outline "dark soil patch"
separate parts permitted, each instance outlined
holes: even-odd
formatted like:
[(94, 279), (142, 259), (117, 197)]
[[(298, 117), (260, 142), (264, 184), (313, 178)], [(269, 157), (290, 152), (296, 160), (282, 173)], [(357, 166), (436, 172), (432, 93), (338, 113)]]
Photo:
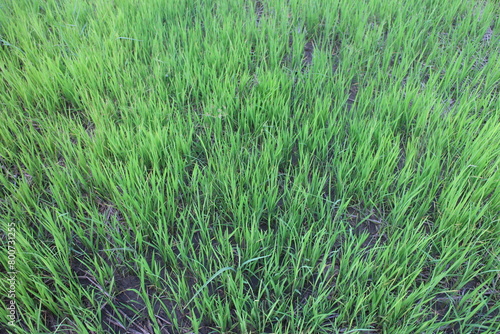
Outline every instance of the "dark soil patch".
[(91, 138), (94, 136), (95, 128), (95, 124), (90, 120), (84, 120), (86, 121), (82, 122), (82, 125), (84, 129), (90, 138)]
[(356, 99), (358, 92), (358, 83), (354, 82), (352, 82), (351, 85), (349, 92), (349, 96), (347, 100), (347, 109), (350, 110), (356, 101)]
[(387, 240), (387, 236), (381, 232), (382, 229), (385, 225), (384, 219), (376, 215), (373, 209), (368, 211), (355, 206), (347, 207), (347, 211), (345, 215), (349, 224), (353, 229), (355, 235), (360, 236), (364, 234), (368, 234), (368, 238), (363, 242), (362, 247), (372, 247), (379, 243), (385, 243)]
[[(302, 59), (302, 65), (301, 72), (306, 73), (308, 69), (313, 63), (313, 56), (315, 48), (315, 43), (313, 39), (308, 39), (303, 48)], [(292, 47), (295, 42), (293, 38), (292, 34), (290, 34), (288, 44), (288, 51), (283, 57), (281, 63), (283, 67), (293, 68), (292, 63)], [(297, 74), (295, 71), (299, 72), (297, 68), (292, 71)], [(295, 77), (295, 84), (297, 83)]]
[(129, 333), (133, 331), (141, 333), (148, 332), (151, 328), (147, 314), (146, 306), (144, 301), (138, 293), (141, 289), (139, 277), (128, 276), (126, 277), (119, 277), (115, 279), (116, 289), (118, 293), (113, 301), (113, 306), (107, 304), (103, 309), (103, 317), (102, 324), (103, 328), (114, 333)]
[(304, 51), (303, 62), (304, 67), (303, 70), (304, 72), (304, 68), (305, 68), (311, 65), (313, 60), (313, 56), (315, 45), (313, 41), (312, 40), (308, 40), (310, 41), (307, 41), (304, 47)]
[(107, 200), (105, 200), (97, 196), (95, 200), (98, 208), (99, 213), (104, 217), (105, 221), (105, 222), (109, 223), (114, 216), (118, 222), (121, 223), (125, 222), (125, 220), (124, 216), (116, 207), (111, 201)]
[(258, 1), (254, 1), (254, 11), (256, 16), (257, 16), (256, 20), (256, 24), (259, 25), (261, 20), (262, 15), (264, 11), (264, 6), (262, 2), (257, 0)]
[[(19, 182), (25, 180), (30, 187), (32, 183), (33, 176), (28, 173), (26, 167), (22, 164), (16, 165), (7, 161), (0, 157), (0, 168), (6, 179), (16, 186), (17, 186)], [(6, 189), (3, 187), (2, 192)]]

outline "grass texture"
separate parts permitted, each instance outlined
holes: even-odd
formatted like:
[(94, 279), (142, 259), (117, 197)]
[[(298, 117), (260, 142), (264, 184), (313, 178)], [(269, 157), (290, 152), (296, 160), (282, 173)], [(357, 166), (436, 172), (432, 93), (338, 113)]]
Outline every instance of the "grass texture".
[[(251, 1), (7, 0), (0, 2), (0, 144), (1, 293), (0, 326), (13, 333), (500, 333), (500, 143), (500, 30), (498, 1), (378, 0), (354, 1), (286, 0)], [(15, 252), (16, 324), (6, 325), (9, 313), (9, 253)]]

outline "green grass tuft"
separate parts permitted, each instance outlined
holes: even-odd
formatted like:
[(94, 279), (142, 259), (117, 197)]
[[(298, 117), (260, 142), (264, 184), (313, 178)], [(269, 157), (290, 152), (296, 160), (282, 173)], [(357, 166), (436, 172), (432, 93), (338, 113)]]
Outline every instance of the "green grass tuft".
[[(371, 0), (362, 2), (302, 0), (172, 2), (17, 0), (0, 4), (0, 156), (1, 286), (0, 331), (23, 333), (500, 333), (500, 144), (500, 70), (500, 8), (495, 1)], [(8, 325), (11, 300), (16, 301), (15, 322)]]

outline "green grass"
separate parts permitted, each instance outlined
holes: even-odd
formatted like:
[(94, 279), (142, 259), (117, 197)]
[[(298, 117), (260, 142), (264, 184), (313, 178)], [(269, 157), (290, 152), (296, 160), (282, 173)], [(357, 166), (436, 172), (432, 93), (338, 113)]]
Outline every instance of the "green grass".
[[(285, 0), (249, 1), (65, 1), (7, 0), (0, 3), (0, 215), (2, 228), (0, 314), (3, 330), (16, 333), (500, 333), (500, 327), (500, 98), (500, 8), (495, 1), (376, 0), (358, 1)], [(8, 246), (15, 246), (15, 280), (16, 326), (7, 326), (9, 288)], [(9, 238), (9, 228), (15, 228), (15, 238)]]

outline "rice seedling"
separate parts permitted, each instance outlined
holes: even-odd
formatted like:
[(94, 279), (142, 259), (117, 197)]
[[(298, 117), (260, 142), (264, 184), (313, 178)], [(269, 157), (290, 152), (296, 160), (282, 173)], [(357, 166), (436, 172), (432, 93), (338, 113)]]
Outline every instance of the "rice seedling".
[(495, 1), (371, 0), (360, 2), (301, 0), (167, 2), (158, 0), (145, 1), (17, 0), (0, 3), (0, 139), (1, 295), (1, 332), (28, 333), (500, 333), (500, 197), (499, 186), (500, 146), (499, 57), (500, 53), (499, 8)]

